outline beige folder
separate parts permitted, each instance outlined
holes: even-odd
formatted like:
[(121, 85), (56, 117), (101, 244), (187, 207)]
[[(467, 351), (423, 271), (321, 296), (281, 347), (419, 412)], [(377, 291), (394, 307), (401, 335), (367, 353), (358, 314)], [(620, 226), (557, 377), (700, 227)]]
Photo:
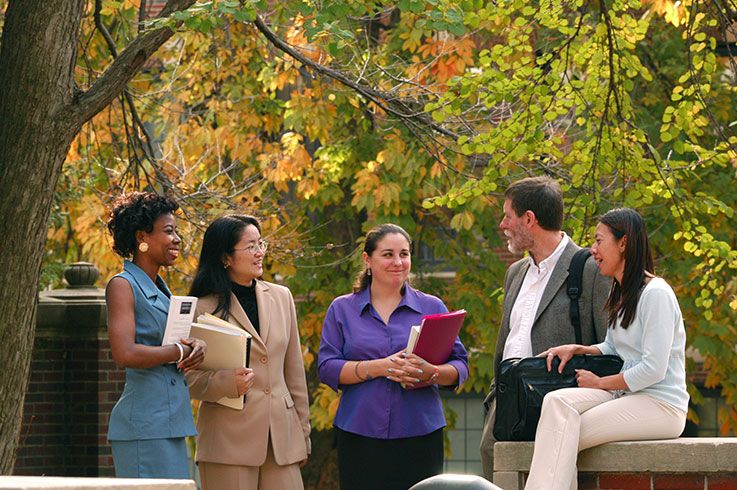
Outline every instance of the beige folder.
[[(192, 324), (190, 336), (196, 338), (204, 340), (207, 344), (207, 351), (205, 359), (198, 369), (214, 371), (228, 369), (235, 369), (241, 367), (247, 367), (247, 360), (249, 355), (251, 335), (242, 329), (221, 319), (205, 313), (197, 318), (198, 322)], [(217, 401), (217, 403), (239, 410), (243, 408), (244, 402), (242, 395), (234, 398), (224, 397)]]

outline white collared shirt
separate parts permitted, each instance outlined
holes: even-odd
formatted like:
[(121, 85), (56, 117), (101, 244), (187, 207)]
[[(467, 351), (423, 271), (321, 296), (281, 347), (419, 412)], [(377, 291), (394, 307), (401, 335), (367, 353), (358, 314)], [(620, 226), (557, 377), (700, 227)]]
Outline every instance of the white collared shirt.
[(552, 254), (536, 265), (532, 257), (528, 255), (529, 266), (518, 295), (512, 308), (510, 318), (510, 332), (506, 340), (503, 353), (503, 359), (521, 357), (532, 357), (531, 331), (539, 304), (553, 271), (569, 240), (566, 234), (562, 231), (562, 239)]

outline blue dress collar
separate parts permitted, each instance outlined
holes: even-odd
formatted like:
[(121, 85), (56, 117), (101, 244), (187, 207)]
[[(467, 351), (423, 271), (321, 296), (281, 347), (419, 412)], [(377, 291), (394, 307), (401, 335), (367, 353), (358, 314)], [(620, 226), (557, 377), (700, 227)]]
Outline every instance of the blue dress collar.
[(131, 261), (125, 259), (124, 264), (124, 270), (133, 276), (134, 279), (148, 299), (154, 299), (163, 294), (167, 299), (171, 296), (171, 292), (162, 277), (157, 274), (156, 285), (151, 279), (142, 269)]

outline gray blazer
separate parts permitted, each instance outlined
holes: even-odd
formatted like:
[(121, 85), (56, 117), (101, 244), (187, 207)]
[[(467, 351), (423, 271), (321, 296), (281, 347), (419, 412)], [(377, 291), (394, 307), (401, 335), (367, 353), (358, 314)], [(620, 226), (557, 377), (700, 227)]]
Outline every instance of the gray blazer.
[[(551, 347), (576, 341), (574, 328), (570, 320), (570, 300), (566, 293), (567, 285), (568, 269), (573, 256), (580, 248), (570, 240), (554, 269), (541, 299), (531, 331), (532, 350), (535, 355)], [(611, 279), (602, 276), (594, 260), (591, 256), (585, 264), (582, 280), (582, 292), (579, 302), (581, 324), (582, 342), (588, 345), (603, 342), (606, 336), (606, 324), (607, 314), (602, 310), (611, 289)], [(504, 347), (510, 331), (510, 321), (511, 311), (518, 295), (529, 265), (529, 260), (525, 258), (516, 262), (509, 267), (505, 276), (502, 320), (497, 339), (494, 362), (495, 378), (503, 358)], [(493, 449), (494, 445), (493, 428), (496, 408), (495, 397), (495, 383), (492, 379), (489, 393), (484, 401), (488, 413), (485, 419), (480, 446), (482, 465), (485, 477), (493, 481)]]
[[(566, 289), (569, 265), (575, 252), (581, 248), (570, 239), (554, 269), (541, 299), (531, 331), (532, 353), (536, 355), (548, 348), (562, 344), (575, 343), (575, 332), (569, 315), (570, 301)], [(606, 335), (606, 313), (601, 311), (608, 297), (611, 286), (611, 279), (601, 276), (593, 257), (590, 257), (585, 264), (582, 281), (582, 292), (579, 302), (581, 322), (582, 342), (587, 345), (603, 342)], [(525, 258), (516, 262), (509, 267), (505, 276), (502, 320), (497, 339), (494, 362), (495, 375), (502, 360), (505, 343), (510, 331), (510, 320), (511, 312), (529, 266), (529, 260)]]

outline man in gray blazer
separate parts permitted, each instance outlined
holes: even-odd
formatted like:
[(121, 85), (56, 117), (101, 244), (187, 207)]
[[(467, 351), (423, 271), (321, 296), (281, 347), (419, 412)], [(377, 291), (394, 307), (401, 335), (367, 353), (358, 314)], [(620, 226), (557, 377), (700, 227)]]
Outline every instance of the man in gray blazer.
[[(571, 259), (579, 248), (561, 229), (563, 221), (563, 200), (560, 186), (554, 179), (547, 177), (533, 177), (514, 182), (505, 193), (504, 216), (500, 225), (508, 240), (508, 249), (514, 253), (528, 252), (528, 256), (514, 263), (508, 268), (504, 282), (503, 312), (496, 345), (494, 364), (496, 373), (502, 360), (508, 358), (533, 356), (553, 346), (576, 342), (574, 329), (569, 316), (570, 300), (567, 294), (566, 280)], [(588, 345), (603, 341), (606, 334), (606, 315), (603, 311), (612, 282), (601, 275), (592, 255), (586, 262), (582, 280), (582, 291), (579, 301), (582, 341)], [(493, 448), (495, 441), (493, 431), (496, 407), (494, 380), (484, 403), (488, 410), (480, 443), (481, 457), (485, 476), (490, 482), (493, 478)]]

